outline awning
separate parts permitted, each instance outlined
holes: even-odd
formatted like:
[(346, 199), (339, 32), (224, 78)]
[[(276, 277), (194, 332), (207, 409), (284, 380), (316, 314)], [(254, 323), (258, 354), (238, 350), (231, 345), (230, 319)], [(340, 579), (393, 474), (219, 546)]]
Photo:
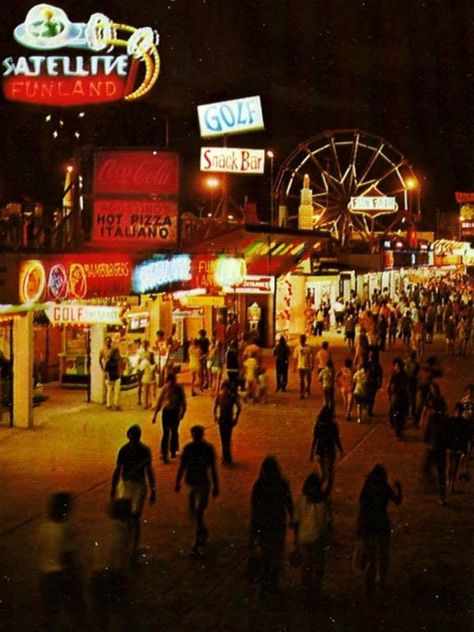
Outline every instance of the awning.
[(187, 249), (192, 253), (201, 253), (228, 254), (234, 256), (244, 256), (246, 261), (248, 275), (255, 275), (279, 276), (288, 273), (300, 262), (314, 252), (320, 250), (323, 243), (329, 240), (327, 233), (320, 234), (315, 231), (301, 231), (269, 228), (263, 231), (261, 226), (245, 225), (201, 243), (197, 244)]

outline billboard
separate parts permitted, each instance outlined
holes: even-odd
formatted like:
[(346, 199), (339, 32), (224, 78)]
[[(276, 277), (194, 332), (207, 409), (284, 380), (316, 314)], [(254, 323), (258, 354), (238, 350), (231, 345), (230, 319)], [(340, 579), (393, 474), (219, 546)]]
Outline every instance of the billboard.
[(263, 174), (265, 163), (265, 151), (258, 149), (249, 149), (222, 147), (202, 147), (201, 152), (200, 170), (204, 172), (217, 172), (247, 174)]
[(146, 150), (132, 150), (130, 151), (120, 151), (96, 152), (94, 159), (94, 183), (93, 190), (96, 195), (108, 195), (116, 197), (123, 195), (129, 196), (134, 195), (177, 196), (179, 192), (179, 157), (177, 153)]
[(179, 158), (178, 153), (147, 150), (111, 151), (97, 152), (94, 157), (93, 210), (92, 241), (106, 247), (173, 247), (177, 242), (178, 230)]
[[(118, 23), (101, 13), (93, 13), (86, 22), (71, 22), (64, 9), (43, 3), (34, 6), (28, 11), (24, 22), (14, 27), (13, 36), (17, 43), (26, 48), (36, 51), (33, 55), (7, 56), (2, 61), (3, 89), (6, 100), (63, 107), (87, 105), (121, 100), (134, 101), (146, 95), (156, 83), (160, 69), (160, 60), (157, 48), (158, 34), (150, 27), (139, 27)], [(76, 54), (67, 51), (71, 48)]]
[(198, 106), (198, 115), (201, 137), (205, 138), (216, 137), (232, 134), (262, 130), (264, 129), (263, 118), (260, 97), (257, 96), (243, 98)]

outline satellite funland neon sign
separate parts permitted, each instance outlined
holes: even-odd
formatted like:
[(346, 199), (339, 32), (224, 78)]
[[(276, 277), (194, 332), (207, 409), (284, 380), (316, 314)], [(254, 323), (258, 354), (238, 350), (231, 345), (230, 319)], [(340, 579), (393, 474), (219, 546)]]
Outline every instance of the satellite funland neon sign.
[[(123, 24), (115, 23), (102, 13), (93, 13), (87, 23), (72, 23), (62, 9), (46, 4), (38, 4), (29, 11), (24, 22), (14, 29), (14, 38), (21, 45), (41, 52), (36, 55), (3, 58), (2, 63), (3, 89), (5, 98), (13, 101), (66, 107), (123, 100), (133, 101), (146, 95), (156, 83), (160, 69), (160, 60), (157, 48), (158, 34), (150, 27), (137, 28)], [(85, 55), (69, 56), (55, 55), (53, 52), (65, 48), (72, 48), (84, 51)], [(112, 54), (113, 49), (124, 50), (122, 54)]]

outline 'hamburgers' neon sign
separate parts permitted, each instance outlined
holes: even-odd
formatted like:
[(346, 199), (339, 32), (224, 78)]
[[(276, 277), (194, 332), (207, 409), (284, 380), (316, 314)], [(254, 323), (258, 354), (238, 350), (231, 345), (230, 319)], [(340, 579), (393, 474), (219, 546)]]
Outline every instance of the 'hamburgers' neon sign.
[[(160, 69), (160, 60), (157, 48), (158, 34), (150, 27), (137, 28), (123, 24), (115, 23), (102, 13), (94, 13), (86, 23), (72, 23), (62, 9), (46, 4), (38, 4), (29, 11), (24, 22), (14, 29), (14, 38), (19, 44), (39, 52), (35, 55), (3, 58), (2, 63), (3, 87), (5, 97), (10, 100), (38, 104), (61, 106), (81, 105), (121, 100), (133, 101), (147, 94), (156, 82)], [(52, 53), (63, 48), (72, 48), (84, 51), (82, 55), (68, 56)], [(123, 50), (122, 54), (114, 54), (114, 49)]]

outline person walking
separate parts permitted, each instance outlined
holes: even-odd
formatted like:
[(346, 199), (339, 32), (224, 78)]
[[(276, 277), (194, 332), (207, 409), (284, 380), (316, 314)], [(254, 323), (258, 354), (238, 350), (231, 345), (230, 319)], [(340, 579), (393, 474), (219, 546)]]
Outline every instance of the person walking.
[(333, 409), (325, 404), (318, 415), (313, 431), (313, 439), (310, 452), (310, 463), (314, 460), (315, 455), (318, 457), (322, 476), (322, 483), (326, 485), (326, 495), (329, 496), (333, 486), (336, 457), (336, 446), (339, 451), (342, 459), (344, 455), (343, 447), (340, 439), (338, 427), (334, 419), (334, 414)]
[(277, 596), (279, 592), (279, 579), (288, 523), (292, 521), (293, 515), (293, 504), (291, 492), (289, 485), (282, 475), (278, 461), (274, 456), (267, 456), (262, 463), (259, 476), (252, 488), (251, 506), (250, 545), (252, 551), (257, 545), (261, 552), (261, 587), (263, 596)]
[(106, 387), (106, 405), (107, 409), (117, 411), (121, 410), (120, 403), (121, 375), (121, 358), (119, 350), (112, 342), (112, 338), (108, 336), (105, 340), (105, 345), (100, 354), (99, 361), (104, 374)]
[(191, 376), (191, 394), (193, 397), (196, 396), (196, 388), (200, 388), (201, 392), (203, 390), (202, 386), (201, 377), (201, 354), (202, 354), (198, 339), (194, 339), (191, 344), (188, 351), (189, 361), (189, 369)]
[(146, 356), (141, 360), (138, 367), (141, 377), (140, 381), (143, 399), (143, 406), (145, 410), (151, 408), (151, 394), (152, 388), (155, 378), (156, 365), (155, 364), (153, 352), (148, 352)]
[(141, 442), (141, 429), (139, 425), (132, 425), (127, 432), (128, 443), (119, 450), (115, 468), (113, 473), (110, 496), (112, 500), (118, 499), (126, 499), (130, 501), (130, 529), (132, 537), (132, 555), (137, 555), (141, 531), (140, 521), (147, 492), (146, 477), (150, 489), (149, 502), (154, 505), (156, 498), (156, 487), (154, 474), (152, 466), (152, 456), (150, 448)]
[(348, 347), (349, 352), (353, 352), (355, 344), (355, 334), (356, 320), (351, 312), (349, 312), (346, 317), (344, 323), (344, 336), (346, 340)]
[(448, 436), (448, 471), (447, 482), (450, 493), (454, 493), (455, 489), (455, 484), (459, 474), (459, 479), (464, 478), (459, 473), (461, 461), (464, 465), (464, 468), (468, 471), (467, 466), (469, 459), (470, 428), (470, 424), (463, 416), (463, 407), (462, 403), (458, 402), (455, 407), (454, 414), (450, 421)]
[(279, 340), (275, 347), (274, 346), (273, 355), (276, 360), (276, 391), (286, 391), (288, 380), (288, 368), (290, 353), (290, 349), (284, 336), (280, 336)]
[(334, 411), (335, 405), (335, 371), (333, 362), (331, 358), (329, 358), (326, 365), (319, 373), (319, 379), (322, 385), (325, 406), (332, 408)]
[(402, 441), (409, 401), (409, 390), (408, 379), (404, 370), (404, 363), (400, 358), (396, 357), (392, 363), (392, 373), (388, 383), (387, 391), (390, 403), (389, 419), (391, 427), (393, 428), (398, 439)]
[(99, 554), (101, 563), (92, 574), (90, 582), (95, 629), (107, 631), (111, 629), (130, 629), (132, 622), (131, 611), (128, 604), (133, 600), (131, 576), (132, 566), (130, 558), (131, 538), (130, 528), (131, 506), (129, 499), (117, 499), (110, 502), (108, 513), (110, 520), (106, 538), (96, 546), (95, 551)]
[(47, 518), (40, 524), (37, 534), (39, 561), (40, 614), (39, 629), (46, 632), (56, 629), (57, 622), (62, 613), (66, 613), (69, 621), (70, 629), (78, 630), (85, 629), (85, 619), (86, 607), (84, 599), (82, 583), (75, 542), (75, 535), (70, 523), (70, 517), (73, 506), (72, 494), (66, 492), (60, 492), (52, 495), (48, 501)]
[(449, 419), (446, 414), (446, 405), (443, 397), (434, 398), (431, 404), (432, 412), (428, 419), (424, 440), (427, 445), (427, 451), (425, 461), (423, 467), (423, 473), (428, 480), (434, 467), (437, 475), (439, 502), (442, 506), (446, 504), (446, 476), (447, 452), (449, 445), (449, 436), (450, 432), (449, 423)]
[(367, 412), (369, 417), (373, 417), (374, 413), (375, 401), (378, 391), (381, 389), (383, 381), (383, 371), (379, 359), (379, 352), (373, 349), (369, 354), (369, 359), (367, 371)]
[(407, 359), (404, 360), (405, 373), (407, 377), (408, 385), (409, 400), (407, 410), (414, 422), (415, 426), (417, 425), (417, 401), (418, 375), (420, 366), (417, 360), (417, 351), (411, 351)]
[(257, 380), (258, 360), (255, 351), (253, 351), (243, 360), (243, 365), (245, 385), (245, 390), (244, 401), (247, 402), (250, 398), (255, 403), (257, 399)]
[(314, 359), (312, 350), (306, 341), (306, 335), (302, 334), (300, 337), (300, 343), (295, 347), (294, 354), (295, 371), (298, 369), (300, 381), (300, 399), (304, 399), (305, 394), (310, 397), (312, 372), (314, 368)]
[(408, 349), (410, 344), (412, 333), (413, 322), (410, 311), (407, 310), (405, 314), (401, 319), (400, 325), (401, 329), (402, 341)]
[[(217, 498), (219, 494), (219, 485), (214, 447), (204, 439), (205, 429), (200, 425), (196, 425), (191, 428), (192, 441), (185, 446), (177, 473), (175, 487), (175, 492), (179, 494), (181, 487), (181, 481), (184, 475), (185, 482), (189, 488), (189, 495), (188, 504), (190, 512), (195, 521), (196, 529), (194, 542), (190, 552), (191, 557), (202, 555), (204, 547), (208, 539), (209, 533), (204, 522), (204, 513), (207, 508), (212, 479), (212, 498)], [(209, 480), (209, 471), (211, 476)]]
[(236, 393), (238, 392), (240, 371), (239, 352), (238, 344), (237, 340), (232, 340), (230, 343), (225, 355), (225, 362), (227, 377), (229, 381), (231, 390)]
[(168, 463), (168, 451), (174, 459), (179, 449), (179, 424), (186, 412), (187, 406), (185, 393), (182, 385), (177, 382), (176, 374), (173, 372), (168, 375), (164, 386), (160, 393), (152, 420), (152, 424), (156, 423), (157, 414), (162, 410), (162, 428), (163, 432), (161, 444), (161, 457), (164, 463)]
[(357, 535), (362, 539), (362, 558), (365, 562), (364, 583), (366, 598), (370, 601), (374, 599), (377, 579), (380, 590), (385, 588), (390, 559), (390, 542), (391, 528), (388, 513), (388, 505), (390, 501), (399, 506), (402, 501), (402, 490), (400, 482), (396, 481), (392, 487), (388, 482), (387, 471), (383, 465), (377, 464), (368, 475), (361, 491), (359, 499), (359, 509), (357, 525)]
[(198, 344), (201, 351), (200, 362), (201, 369), (200, 370), (200, 384), (201, 390), (209, 388), (209, 370), (207, 364), (210, 346), (210, 341), (207, 336), (207, 332), (205, 329), (201, 329), (199, 332)]
[(229, 380), (222, 381), (220, 390), (216, 398), (213, 411), (215, 420), (219, 427), (222, 450), (222, 464), (228, 466), (232, 465), (231, 443), (233, 429), (237, 425), (241, 410), (240, 400), (238, 394), (233, 392)]
[(368, 383), (368, 376), (367, 372), (368, 368), (368, 364), (364, 364), (354, 373), (353, 380), (353, 396), (357, 406), (357, 415), (358, 413), (357, 423), (365, 423), (367, 415), (367, 405)]
[(221, 385), (224, 360), (224, 352), (225, 354), (224, 343), (221, 341), (217, 341), (209, 355), (210, 371), (210, 387), (215, 398), (219, 392)]
[(170, 346), (169, 341), (166, 337), (164, 331), (160, 329), (156, 333), (156, 338), (153, 347), (155, 353), (156, 375), (157, 387), (160, 388), (164, 385), (166, 377), (170, 354)]
[(322, 336), (323, 334), (324, 324), (325, 320), (324, 309), (322, 305), (320, 305), (320, 306), (317, 310), (315, 316), (315, 335), (318, 336)]
[(301, 559), (301, 579), (305, 605), (311, 608), (316, 607), (320, 596), (325, 564), (325, 551), (327, 544), (329, 514), (326, 501), (327, 493), (322, 490), (322, 483), (317, 473), (311, 473), (305, 480), (301, 495), (296, 502), (292, 525), (295, 541), (295, 551)]
[(388, 345), (391, 349), (395, 344), (397, 336), (398, 328), (398, 319), (395, 310), (391, 310), (390, 314), (388, 318)]
[(386, 348), (386, 342), (388, 330), (388, 324), (387, 319), (385, 313), (381, 313), (383, 314), (379, 314), (376, 327), (378, 340), (378, 347), (381, 352), (385, 352)]
[(354, 364), (355, 367), (359, 368), (368, 363), (369, 353), (369, 341), (367, 335), (364, 330), (361, 330), (355, 347)]
[(352, 358), (347, 358), (344, 362), (344, 364), (336, 375), (336, 381), (340, 389), (343, 402), (345, 419), (346, 421), (350, 420), (353, 401), (353, 377), (354, 373), (352, 367)]
[(456, 323), (453, 315), (451, 315), (446, 319), (445, 329), (445, 333), (447, 349), (448, 355), (454, 356), (455, 348), (456, 336), (457, 332)]

